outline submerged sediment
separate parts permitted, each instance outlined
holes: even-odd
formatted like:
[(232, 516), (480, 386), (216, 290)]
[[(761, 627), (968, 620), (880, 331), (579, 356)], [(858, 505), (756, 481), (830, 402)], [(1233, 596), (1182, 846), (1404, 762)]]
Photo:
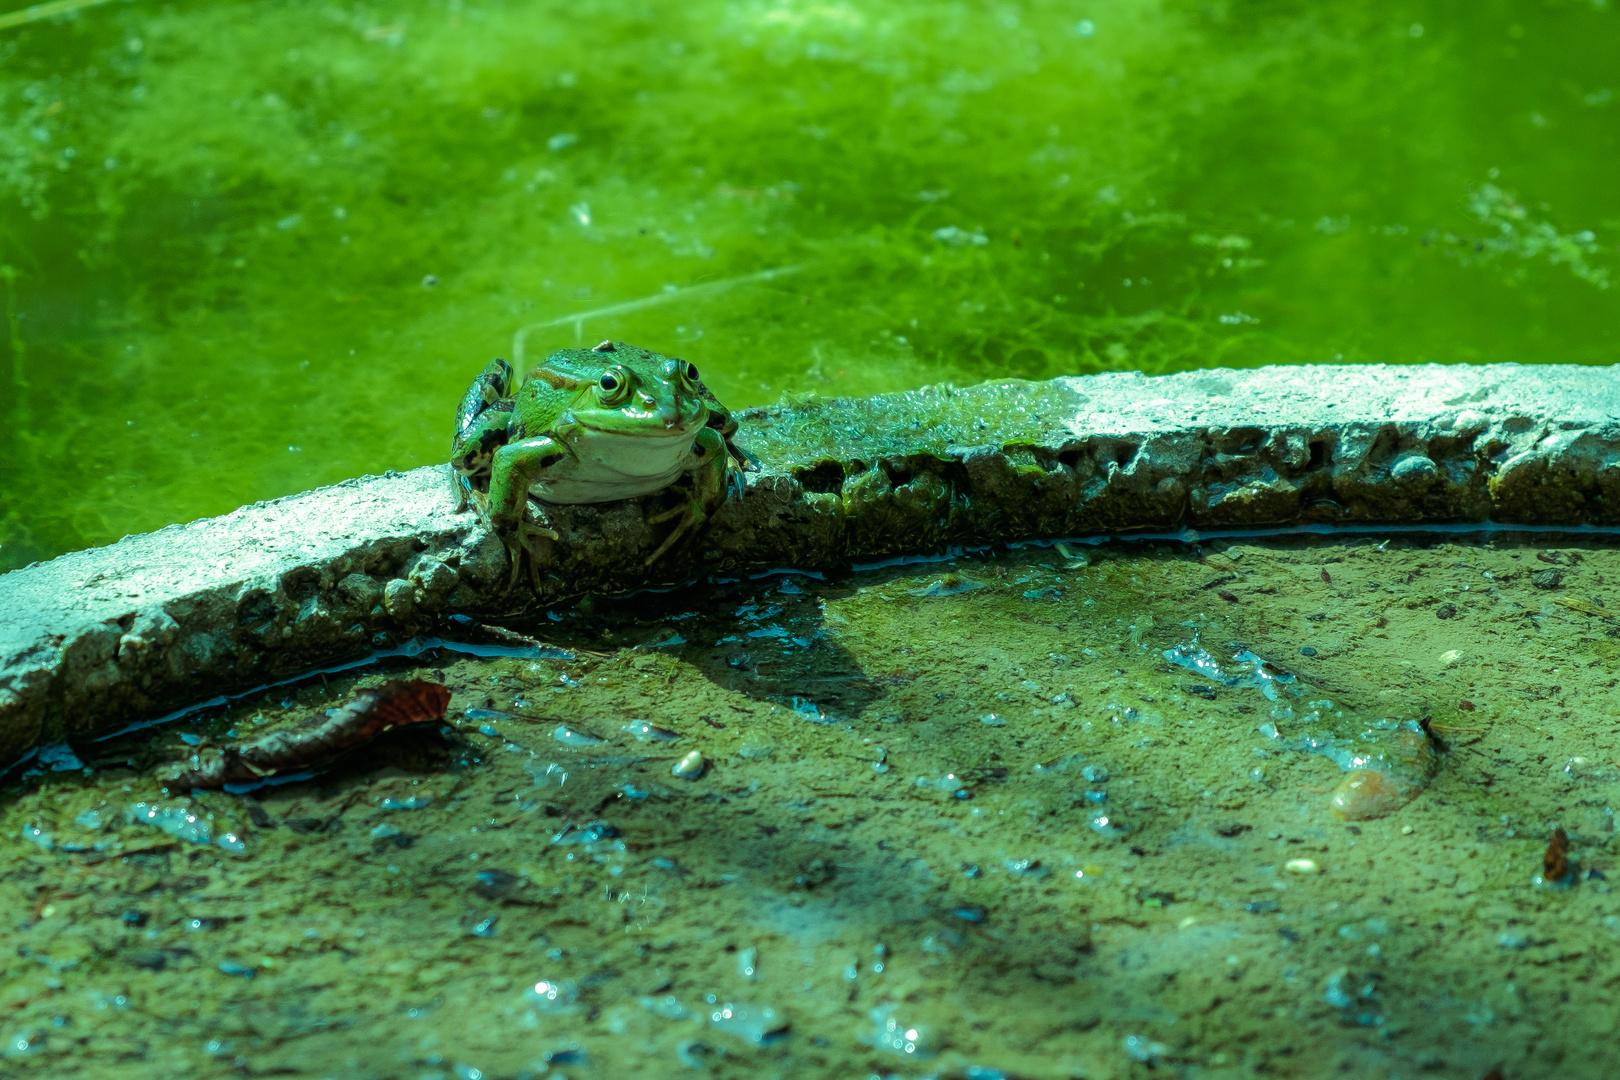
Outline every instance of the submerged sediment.
[(1620, 524), (1620, 399), (1608, 370), (1573, 366), (1401, 367), (1376, 365), (1202, 371), (1156, 378), (1120, 373), (1032, 382), (1004, 381), (743, 412), (740, 440), (761, 459), (697, 542), (645, 570), (641, 560), (663, 539), (664, 498), (547, 510), (558, 534), (536, 594), (509, 592), (506, 550), (470, 513), (456, 513), (443, 465), (361, 478), (77, 553), (0, 576), (0, 758), (40, 743), (79, 738), (219, 693), (247, 688), (396, 645), (452, 614), (495, 616), (580, 595), (786, 565), (815, 569), (963, 546), (1140, 529), (1495, 521), (1547, 525)]

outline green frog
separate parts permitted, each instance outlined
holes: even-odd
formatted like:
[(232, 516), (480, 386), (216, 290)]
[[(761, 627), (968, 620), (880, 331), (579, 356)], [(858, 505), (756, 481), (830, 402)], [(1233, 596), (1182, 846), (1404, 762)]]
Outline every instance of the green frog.
[(533, 581), (538, 582), (536, 539), (557, 539), (557, 532), (525, 519), (529, 494), (545, 504), (607, 503), (656, 493), (687, 479), (684, 503), (649, 520), (681, 519), (644, 563), (650, 567), (681, 537), (707, 519), (725, 498), (732, 461), (743, 470), (757, 467), (757, 459), (734, 443), (737, 423), (700, 379), (695, 364), (610, 339), (592, 348), (559, 350), (526, 374), (514, 393), (512, 368), (503, 358), (492, 361), (473, 381), (458, 410), (450, 464), (459, 512), (471, 499), (511, 554), (513, 585), (526, 552)]

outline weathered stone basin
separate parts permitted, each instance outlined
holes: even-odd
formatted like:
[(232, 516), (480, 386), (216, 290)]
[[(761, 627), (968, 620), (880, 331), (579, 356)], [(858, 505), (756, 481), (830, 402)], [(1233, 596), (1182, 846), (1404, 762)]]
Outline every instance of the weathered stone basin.
[(506, 552), (470, 512), (456, 514), (443, 466), (364, 477), (69, 555), (0, 576), (0, 758), (8, 759), (39, 743), (79, 738), (211, 696), (283, 678), (399, 643), (451, 614), (497, 616), (583, 594), (781, 566), (823, 568), (962, 546), (1143, 529), (1482, 522), (1569, 526), (1620, 525), (1620, 399), (1610, 370), (1577, 366), (1397, 367), (1374, 365), (1204, 371), (1154, 378), (1132, 373), (924, 389), (860, 400), (827, 400), (742, 413), (744, 443), (762, 460), (699, 543), (644, 572), (641, 556), (662, 538), (658, 500), (552, 510), (560, 537), (538, 595), (509, 590)]

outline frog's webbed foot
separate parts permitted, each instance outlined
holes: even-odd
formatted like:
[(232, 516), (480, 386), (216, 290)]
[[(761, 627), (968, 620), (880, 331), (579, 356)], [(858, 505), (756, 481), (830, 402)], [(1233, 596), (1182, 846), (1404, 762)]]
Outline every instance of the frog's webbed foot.
[(677, 516), (681, 519), (655, 551), (644, 560), (643, 567), (650, 567), (660, 559), (674, 544), (680, 538), (706, 517), (697, 494), (691, 491), (683, 503), (665, 512), (650, 516), (645, 520), (650, 524), (656, 524)]
[(509, 555), (511, 571), (507, 587), (508, 592), (515, 588), (524, 564), (528, 566), (531, 588), (537, 596), (540, 591), (539, 569), (542, 562), (550, 563), (549, 542), (559, 540), (559, 533), (549, 528), (522, 519), (509, 530), (501, 530), (500, 535)]

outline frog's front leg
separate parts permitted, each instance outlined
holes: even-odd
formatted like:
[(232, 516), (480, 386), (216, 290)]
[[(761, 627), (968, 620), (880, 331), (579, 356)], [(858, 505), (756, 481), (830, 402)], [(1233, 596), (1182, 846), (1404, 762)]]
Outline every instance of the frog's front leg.
[(680, 515), (681, 520), (655, 551), (646, 559), (644, 565), (651, 566), (685, 533), (703, 522), (723, 500), (729, 468), (726, 439), (714, 428), (704, 428), (698, 433), (692, 450), (697, 463), (689, 474), (691, 478), (684, 503), (665, 513), (651, 517), (647, 521), (654, 523)]
[(512, 563), (512, 575), (508, 588), (515, 584), (524, 556), (528, 555), (532, 585), (539, 591), (538, 554), (529, 542), (541, 536), (554, 541), (559, 535), (551, 529), (529, 523), (525, 518), (530, 486), (543, 479), (546, 472), (572, 453), (563, 444), (547, 436), (537, 436), (502, 446), (493, 453), (489, 494), (489, 518), (491, 526), (506, 546)]

